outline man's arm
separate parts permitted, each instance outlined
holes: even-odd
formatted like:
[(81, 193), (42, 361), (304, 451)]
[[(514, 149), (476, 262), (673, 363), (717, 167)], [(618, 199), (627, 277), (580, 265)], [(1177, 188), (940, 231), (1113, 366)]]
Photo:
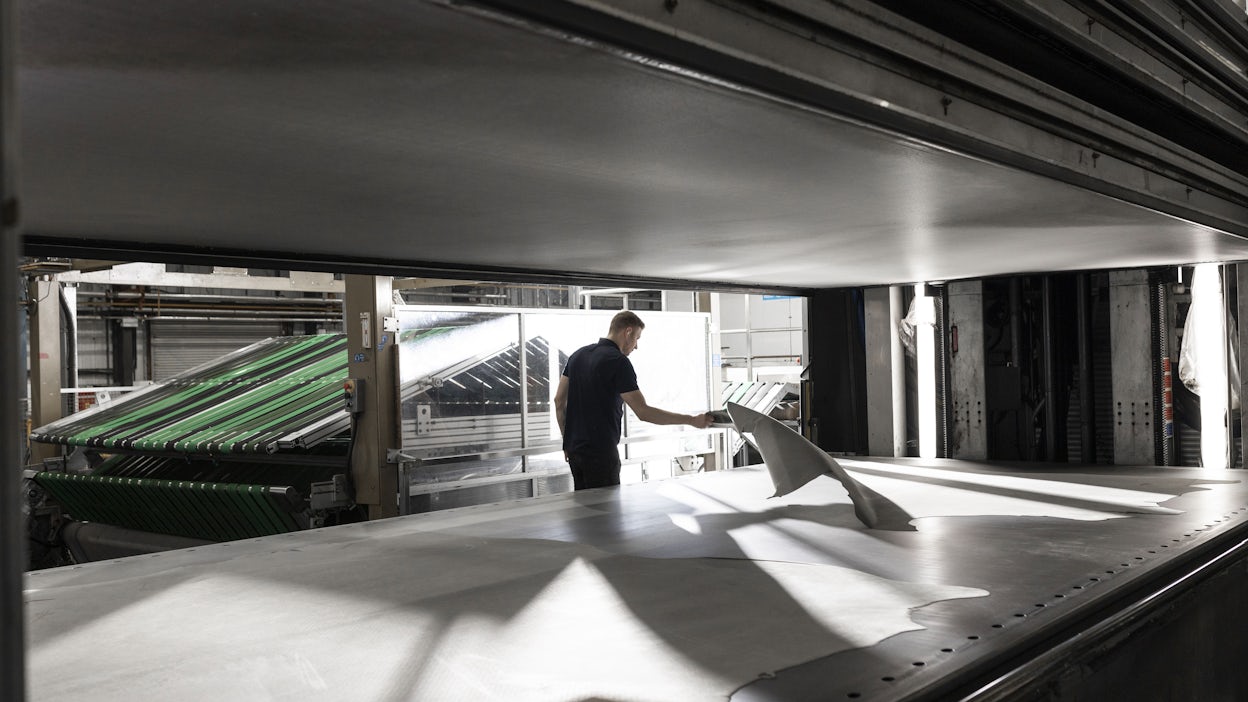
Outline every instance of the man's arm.
[(707, 428), (710, 424), (710, 413), (703, 413), (696, 415), (679, 414), (651, 406), (647, 403), (640, 389), (625, 393), (621, 393), (621, 397), (633, 411), (639, 419), (646, 422), (661, 425), (679, 425), (684, 424), (699, 428)]
[(569, 381), (568, 376), (561, 374), (559, 384), (554, 399), (554, 405), (556, 416), (558, 426), (562, 436), (565, 432), (566, 410), (567, 405)]

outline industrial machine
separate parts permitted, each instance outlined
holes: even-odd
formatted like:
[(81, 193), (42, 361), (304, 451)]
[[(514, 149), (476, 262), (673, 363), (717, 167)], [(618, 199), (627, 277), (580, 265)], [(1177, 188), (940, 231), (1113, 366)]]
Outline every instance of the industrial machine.
[(186, 545), (185, 538), (200, 542), (250, 538), (360, 519), (350, 496), (347, 465), (350, 417), (343, 407), (343, 385), (347, 372), (345, 338), (342, 334), (270, 338), (109, 403), (33, 430), (30, 440), (72, 447), (76, 460), (59, 460), (30, 477), (70, 522), (58, 532), (77, 562)]
[[(564, 492), (572, 488), (551, 403), (567, 356), (606, 333), (613, 311), (495, 308), (481, 309), (407, 305), (397, 309), (401, 436), (400, 487), (408, 492), (400, 501), (408, 513)], [(630, 356), (648, 401), (656, 406), (694, 411), (713, 406), (707, 317), (704, 313), (645, 312), (646, 334), (642, 349)], [(626, 409), (621, 454), (626, 482), (669, 476), (699, 470), (706, 456), (722, 452), (723, 431), (701, 432), (644, 424)]]
[[(34, 429), (30, 440), (68, 447), (70, 454), (28, 474), (29, 531), (43, 549), (36, 554), (42, 565), (57, 565), (56, 547), (63, 543), (75, 563), (206, 543), (244, 539), (358, 521), (366, 516), (355, 500), (350, 461), (353, 454), (353, 422), (367, 388), (348, 374), (348, 348), (345, 334), (269, 338), (114, 401)], [(602, 330), (604, 313), (524, 311), (491, 312), (411, 306), (400, 308), (398, 403), (403, 445), (391, 453), (404, 467), (395, 490), (404, 514), (569, 490), (572, 486), (562, 462), (542, 459), (558, 452), (558, 432), (550, 409), (552, 386), (571, 348)], [(708, 390), (705, 315), (652, 315), (649, 323), (671, 334), (655, 334), (655, 359), (685, 358), (677, 369), (697, 368), (678, 384), (654, 391), (661, 400), (674, 393), (706, 407)], [(670, 428), (634, 426), (634, 462), (685, 459), (712, 451), (706, 433), (674, 439)], [(521, 317), (530, 331), (519, 335)]]
[[(800, 431), (799, 409), (800, 399), (800, 388), (794, 383), (768, 381), (731, 381), (723, 383), (720, 408), (725, 408), (731, 403), (740, 405), (759, 413), (772, 416), (783, 421), (796, 430)], [(742, 466), (757, 462), (757, 453), (749, 453), (750, 445), (741, 433), (734, 431), (730, 439), (728, 451)]]
[[(1212, 450), (1235, 419), (1216, 382), (1201, 397), (1202, 469), (1191, 468), (1176, 448), (1164, 334), (1155, 271), (1181, 264), (1248, 260), (1248, 37), (1241, 0), (979, 2), (665, 0), (325, 2), (69, 2), (1, 3), (3, 253), (116, 260), (142, 255), (212, 266), (299, 265), (342, 272), (367, 330), (387, 330), (390, 276), (798, 294), (808, 299), (804, 429), (853, 478), (904, 509), (911, 530), (870, 529), (840, 482), (821, 475), (779, 498), (762, 467), (280, 534), (18, 575), (16, 527), (1, 528), (0, 698), (45, 700), (226, 699), (791, 700), (1246, 699), (1248, 487)], [(489, 454), (513, 472), (554, 474), (540, 459), (551, 446), (519, 381), (518, 432)], [(629, 469), (642, 470), (707, 437), (646, 434), (640, 426), (624, 446)], [(912, 384), (895, 341), (904, 284), (923, 301)], [(431, 445), (390, 447), (440, 491), (455, 454)], [(575, 343), (516, 316), (517, 377), (524, 382), (530, 338), (549, 341), (548, 359)], [(185, 460), (196, 448), (173, 436), (158, 445), (108, 449)], [(204, 434), (209, 462), (264, 442)], [(270, 523), (291, 479), (228, 484), (260, 486)], [(349, 325), (352, 358), (380, 352), (379, 341)], [(329, 450), (340, 433), (317, 443), (249, 454), (255, 458)], [(393, 390), (370, 377), (349, 387), (355, 399)], [(100, 500), (120, 501), (123, 485), (95, 475)], [(4, 405), (13, 410), (20, 381), (10, 354)], [(1109, 319), (1108, 372), (1094, 352)], [(356, 424), (381, 428), (374, 401)], [(657, 389), (697, 374), (681, 367)], [(442, 415), (427, 393), (431, 433)], [(482, 363), (508, 346), (484, 343)], [(429, 363), (434, 376), (464, 358)], [(379, 490), (358, 481), (371, 508)], [(513, 474), (478, 479), (482, 491)], [(204, 505), (224, 496), (200, 485)]]

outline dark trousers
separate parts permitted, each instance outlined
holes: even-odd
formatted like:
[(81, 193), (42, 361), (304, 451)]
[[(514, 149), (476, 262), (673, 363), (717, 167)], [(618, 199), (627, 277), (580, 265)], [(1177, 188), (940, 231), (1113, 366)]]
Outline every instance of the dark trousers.
[(619, 485), (620, 481), (621, 464), (618, 453), (613, 451), (609, 454), (600, 455), (596, 454), (568, 453), (568, 460), (574, 483), (574, 489), (578, 490)]

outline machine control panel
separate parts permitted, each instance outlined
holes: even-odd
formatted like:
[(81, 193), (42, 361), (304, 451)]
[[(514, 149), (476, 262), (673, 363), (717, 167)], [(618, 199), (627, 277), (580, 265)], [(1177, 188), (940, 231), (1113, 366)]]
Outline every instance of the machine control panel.
[(363, 379), (355, 378), (346, 378), (343, 383), (344, 395), (344, 407), (349, 414), (357, 414), (363, 411), (363, 396), (364, 383)]

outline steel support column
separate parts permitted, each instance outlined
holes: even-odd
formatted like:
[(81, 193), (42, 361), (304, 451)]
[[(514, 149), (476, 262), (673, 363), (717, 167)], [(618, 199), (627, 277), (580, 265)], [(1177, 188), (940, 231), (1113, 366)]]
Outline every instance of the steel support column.
[(394, 333), (383, 331), (383, 320), (392, 315), (393, 303), (392, 282), (390, 277), (347, 275), (345, 279), (344, 326), (347, 331), (350, 376), (363, 381), (362, 401), (363, 409), (353, 423), (353, 449), (350, 462), (357, 503), (367, 506), (370, 520), (398, 515), (398, 466), (387, 462), (387, 448), (399, 448), (399, 427)]
[(1110, 323), (1113, 415), (1114, 419), (1114, 463), (1120, 465), (1152, 465), (1155, 461), (1153, 424), (1155, 413), (1152, 405), (1153, 389), (1150, 296), (1147, 273), (1143, 271), (1116, 271), (1110, 273)]
[(905, 456), (905, 422), (904, 357), (898, 334), (898, 325), (902, 315), (900, 289), (895, 287), (881, 287), (864, 290), (865, 351), (868, 451), (872, 456)]
[[(25, 563), (20, 484), (22, 453), (19, 437), (19, 398), (24, 395), (23, 369), (18, 368), (19, 349), (14, 339), (20, 339), (17, 304), (0, 304), (0, 336), (10, 340), (0, 347), (0, 434), (0, 457), (0, 699), (17, 702), (25, 699), (24, 622), (22, 592)], [(17, 15), (16, 2), (0, 0), (0, 290), (18, 291), (17, 260), (20, 230), (17, 163), (17, 145), (18, 133), (16, 99)]]
[[(61, 418), (63, 414), (61, 393), (62, 383), (62, 369), (60, 283), (44, 279), (35, 279), (28, 283), (29, 315), (30, 415), (32, 427), (39, 427)], [(60, 447), (48, 444), (31, 444), (31, 460), (36, 462), (59, 455)]]
[(1079, 461), (1085, 463), (1095, 463), (1095, 446), (1094, 387), (1092, 375), (1092, 352), (1091, 289), (1089, 275), (1085, 273), (1076, 276), (1077, 358), (1079, 382), (1080, 452)]
[[(1248, 437), (1248, 412), (1244, 409), (1248, 395), (1248, 373), (1245, 372), (1244, 363), (1248, 358), (1248, 333), (1243, 329), (1248, 322), (1248, 265), (1238, 263), (1235, 267), (1235, 272), (1237, 279), (1238, 335), (1232, 342), (1238, 346), (1239, 372), (1240, 424), (1241, 442), (1243, 437)], [(1241, 467), (1248, 468), (1248, 461), (1241, 456)]]
[(1053, 276), (1045, 275), (1042, 279), (1042, 352), (1043, 356), (1042, 381), (1044, 396), (1044, 459), (1048, 461), (1057, 461), (1059, 428), (1058, 397), (1059, 390), (1056, 375), (1057, 358), (1054, 343), (1055, 326), (1054, 319), (1055, 314)]
[(902, 286), (890, 286), (891, 327), (893, 332), (891, 338), (892, 360), (892, 373), (891, 388), (893, 395), (893, 456), (900, 457), (907, 455), (907, 439), (908, 431), (907, 422), (908, 414), (907, 410), (906, 367), (905, 351), (899, 334), (901, 322), (905, 315)]
[(986, 363), (984, 346), (982, 281), (950, 283), (947, 287), (948, 299), (950, 370), (951, 379), (947, 401), (952, 408), (951, 445), (951, 458), (981, 460), (987, 458)]

